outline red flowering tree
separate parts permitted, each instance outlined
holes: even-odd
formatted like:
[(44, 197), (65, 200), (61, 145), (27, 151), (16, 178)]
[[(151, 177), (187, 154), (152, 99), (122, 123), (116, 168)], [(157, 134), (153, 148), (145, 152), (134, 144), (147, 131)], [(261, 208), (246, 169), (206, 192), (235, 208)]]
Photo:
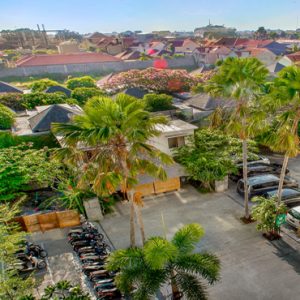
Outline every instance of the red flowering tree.
[(102, 88), (116, 92), (125, 89), (125, 88), (136, 87), (156, 92), (163, 93), (181, 92), (188, 91), (192, 88), (191, 87), (202, 81), (202, 78), (197, 78), (191, 75), (185, 70), (160, 69), (154, 68), (149, 68), (141, 70), (131, 70), (117, 74), (109, 78), (107, 82), (102, 86)]

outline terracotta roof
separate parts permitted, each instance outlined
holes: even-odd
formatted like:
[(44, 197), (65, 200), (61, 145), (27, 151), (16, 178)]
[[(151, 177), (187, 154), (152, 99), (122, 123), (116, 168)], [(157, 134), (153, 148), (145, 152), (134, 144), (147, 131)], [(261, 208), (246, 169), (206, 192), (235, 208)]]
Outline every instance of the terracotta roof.
[(258, 56), (259, 54), (268, 52), (274, 54), (271, 51), (265, 48), (247, 48), (243, 50), (245, 51), (249, 51), (252, 57), (253, 56)]
[(297, 52), (287, 55), (288, 58), (293, 62), (299, 62), (300, 60), (300, 51), (298, 52)]
[(22, 58), (15, 63), (19, 67), (35, 66), (52, 65), (78, 64), (106, 62), (121, 61), (120, 59), (110, 55), (103, 53), (74, 53), (70, 54), (64, 54), (42, 55), (33, 55)]

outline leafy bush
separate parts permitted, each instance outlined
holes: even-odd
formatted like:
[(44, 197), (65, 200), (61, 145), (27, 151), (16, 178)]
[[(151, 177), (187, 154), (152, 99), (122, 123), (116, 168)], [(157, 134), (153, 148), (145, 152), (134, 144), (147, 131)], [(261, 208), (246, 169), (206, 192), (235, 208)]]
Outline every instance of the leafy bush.
[(19, 111), (24, 110), (24, 107), (22, 103), (22, 96), (24, 95), (17, 93), (9, 93), (1, 95), (0, 96), (0, 104), (4, 105), (15, 111)]
[(10, 129), (13, 124), (15, 119), (15, 115), (10, 109), (5, 106), (1, 104), (0, 105), (0, 129)]
[(145, 102), (145, 109), (151, 112), (169, 110), (173, 109), (172, 100), (173, 99), (171, 96), (164, 94), (146, 94), (143, 99)]
[(251, 200), (256, 203), (257, 203), (257, 205), (253, 207), (251, 212), (252, 218), (258, 222), (257, 226), (257, 230), (261, 231), (265, 231), (272, 234), (280, 232), (279, 231), (279, 227), (276, 223), (277, 216), (280, 214), (284, 214), (287, 212), (287, 208), (283, 202), (279, 205), (277, 204), (277, 200), (276, 198), (266, 199), (263, 197), (256, 197)]
[(22, 98), (22, 105), (27, 109), (32, 109), (36, 107), (37, 106), (66, 103), (73, 104), (77, 104), (77, 102), (75, 99), (69, 98), (63, 93), (58, 92), (56, 93), (52, 93), (48, 94), (48, 93), (37, 92), (37, 93), (24, 94)]
[(95, 96), (99, 96), (105, 94), (100, 89), (91, 87), (92, 88), (84, 87), (78, 87), (73, 90), (71, 96), (72, 94), (72, 98), (76, 99), (79, 104), (82, 105), (89, 99)]
[(76, 88), (84, 87), (89, 88), (96, 88), (95, 80), (90, 76), (84, 76), (82, 77), (72, 78), (68, 80), (67, 79), (66, 85), (69, 89), (73, 90)]
[(33, 83), (29, 85), (29, 88), (31, 88), (32, 92), (41, 92), (45, 91), (48, 87), (53, 86), (59, 85), (59, 83), (55, 81), (51, 80), (47, 78), (44, 79), (38, 80), (37, 80), (33, 82)]
[(1, 168), (0, 173), (0, 201), (6, 201), (15, 200), (27, 190), (34, 186), (45, 187), (52, 186), (58, 178), (64, 175), (62, 166), (58, 161), (50, 159), (51, 150), (44, 149), (36, 150), (24, 145), (20, 146), (7, 148), (0, 151), (0, 164)]
[[(191, 179), (197, 182), (200, 182), (202, 187), (212, 191), (214, 180), (223, 180), (225, 176), (236, 171), (235, 161), (241, 157), (242, 153), (242, 141), (236, 138), (233, 138), (217, 130), (201, 129), (196, 132), (194, 137), (190, 142), (190, 143), (176, 150), (175, 155), (175, 159), (185, 167)], [(255, 155), (254, 152), (257, 151), (256, 144), (250, 141), (249, 155)]]

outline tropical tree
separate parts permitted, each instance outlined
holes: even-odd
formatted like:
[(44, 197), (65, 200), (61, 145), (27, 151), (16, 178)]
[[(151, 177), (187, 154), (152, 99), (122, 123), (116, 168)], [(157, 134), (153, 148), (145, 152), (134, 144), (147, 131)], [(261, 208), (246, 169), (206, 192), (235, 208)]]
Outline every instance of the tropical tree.
[(33, 82), (29, 85), (29, 87), (32, 91), (33, 92), (44, 92), (47, 88), (51, 86), (55, 86), (60, 85), (57, 81), (54, 81), (50, 79), (46, 78), (38, 80), (37, 80)]
[(123, 293), (131, 295), (136, 300), (144, 300), (151, 299), (162, 285), (171, 284), (173, 299), (180, 299), (183, 295), (190, 300), (202, 300), (207, 299), (207, 292), (205, 286), (200, 278), (204, 278), (209, 284), (213, 284), (219, 279), (220, 263), (218, 259), (215, 255), (208, 253), (195, 253), (195, 249), (197, 244), (204, 234), (204, 229), (198, 224), (190, 224), (183, 227), (177, 231), (171, 241), (161, 237), (151, 237), (142, 248), (131, 248), (118, 250), (112, 253), (108, 259), (107, 268), (112, 271), (118, 270), (119, 272), (115, 280), (117, 286)]
[(281, 200), (283, 184), (289, 158), (297, 156), (299, 152), (299, 145), (298, 126), (300, 118), (300, 67), (296, 66), (291, 66), (285, 68), (279, 72), (278, 76), (275, 80), (270, 93), (266, 98), (266, 103), (271, 110), (275, 111), (279, 111), (279, 116), (275, 127), (266, 141), (272, 150), (285, 153), (283, 161), (278, 190), (278, 204)]
[(69, 79), (66, 81), (66, 85), (69, 89), (73, 90), (76, 88), (86, 87), (87, 88), (96, 88), (95, 80), (90, 76), (84, 76), (82, 77), (77, 77)]
[[(70, 124), (53, 124), (53, 131), (63, 136), (66, 147), (57, 153), (65, 163), (76, 169), (79, 187), (90, 187), (97, 195), (102, 197), (113, 193), (120, 188), (123, 192), (127, 192), (130, 203), (130, 237), (131, 245), (135, 246), (135, 233), (134, 218), (135, 208), (138, 212), (142, 203), (140, 195), (134, 193), (134, 187), (138, 182), (137, 178), (139, 174), (145, 173), (161, 179), (166, 179), (166, 174), (160, 161), (167, 164), (172, 163), (172, 159), (167, 155), (159, 151), (148, 143), (149, 139), (160, 134), (157, 125), (167, 123), (167, 119), (162, 116), (152, 116), (149, 112), (145, 111), (143, 102), (124, 94), (119, 94), (115, 100), (106, 97), (92, 98), (85, 105), (83, 114), (75, 117)], [(142, 237), (144, 241), (144, 228), (142, 222), (139, 222)], [(143, 221), (139, 217), (137, 221)]]
[(13, 124), (14, 124), (15, 118), (15, 113), (12, 111), (7, 107), (1, 104), (0, 105), (0, 130), (3, 129), (10, 129)]
[(255, 58), (227, 58), (220, 66), (217, 73), (209, 80), (206, 86), (206, 89), (211, 95), (228, 99), (232, 99), (236, 100), (236, 106), (232, 113), (227, 129), (231, 133), (238, 136), (243, 142), (243, 163), (244, 195), (245, 218), (249, 219), (248, 193), (247, 190), (248, 183), (247, 178), (247, 160), (248, 156), (247, 145), (247, 141), (253, 136), (254, 136), (263, 124), (264, 112), (260, 109), (256, 109), (257, 100), (262, 92), (262, 87), (265, 82), (268, 72), (267, 70), (261, 62)]

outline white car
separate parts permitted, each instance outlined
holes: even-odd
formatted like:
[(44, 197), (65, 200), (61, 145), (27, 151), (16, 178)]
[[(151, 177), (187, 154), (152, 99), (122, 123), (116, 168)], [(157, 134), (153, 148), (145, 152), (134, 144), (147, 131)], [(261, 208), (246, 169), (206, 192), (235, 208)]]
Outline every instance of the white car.
[(297, 206), (290, 209), (287, 214), (286, 220), (288, 224), (296, 228), (299, 228), (300, 226), (300, 206)]

